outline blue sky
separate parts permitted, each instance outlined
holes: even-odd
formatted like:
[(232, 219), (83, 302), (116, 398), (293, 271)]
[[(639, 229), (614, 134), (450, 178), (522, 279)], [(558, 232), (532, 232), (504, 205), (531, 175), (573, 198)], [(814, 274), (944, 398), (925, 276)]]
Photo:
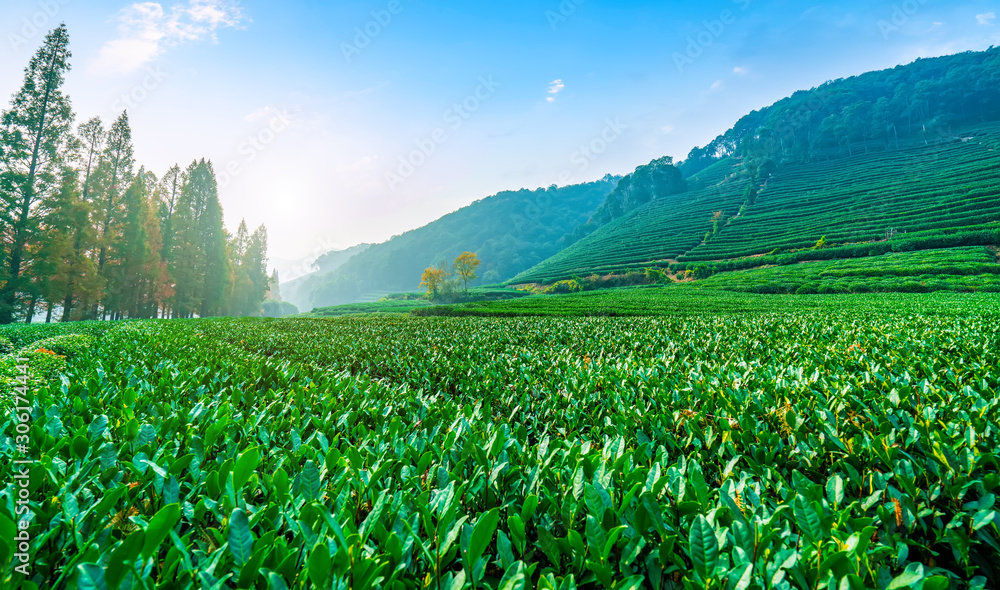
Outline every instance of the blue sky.
[(749, 111), (825, 81), (939, 55), (1000, 45), (1000, 1), (955, 2), (940, 0), (809, 2), (748, 0), (664, 1), (539, 0), (477, 3), (412, 0), (337, 1), (187, 0), (133, 3), (120, 0), (8, 0), (0, 4), (0, 94), (10, 96), (20, 84), (24, 67), (47, 29), (64, 20), (70, 29), (74, 59), (67, 85), (80, 121), (95, 115), (110, 120), (127, 107), (132, 121), (138, 161), (161, 175), (172, 163), (210, 157), (224, 180), (221, 195), (230, 228), (242, 218), (269, 226), (272, 258), (298, 258), (330, 248), (384, 240), (500, 190), (580, 182), (623, 173), (664, 154), (681, 160), (693, 146), (705, 144)]

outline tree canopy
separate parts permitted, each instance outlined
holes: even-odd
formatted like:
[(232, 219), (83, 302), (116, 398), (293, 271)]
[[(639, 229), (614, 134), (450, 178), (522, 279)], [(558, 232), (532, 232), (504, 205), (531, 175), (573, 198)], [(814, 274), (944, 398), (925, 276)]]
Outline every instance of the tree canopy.
[(961, 53), (943, 57), (919, 59), (908, 65), (827, 82), (816, 88), (800, 91), (767, 107), (744, 116), (733, 127), (704, 146), (692, 149), (680, 167), (685, 177), (691, 177), (723, 158), (733, 156), (742, 157), (746, 175), (763, 182), (779, 164), (795, 162), (807, 162), (881, 150), (899, 149), (914, 143), (925, 144), (949, 137), (957, 127), (1000, 119), (1000, 95), (995, 90), (1000, 84), (1000, 47), (985, 51)]
[(93, 117), (73, 130), (74, 114), (62, 87), (70, 66), (69, 35), (64, 25), (50, 32), (27, 66), (23, 84), (0, 117), (0, 323), (32, 319), (43, 310), (47, 320), (107, 319), (262, 314), (261, 304), (268, 289), (266, 229), (262, 226), (251, 234), (243, 222), (234, 237), (225, 230), (216, 177), (211, 162), (197, 159), (185, 169), (173, 165), (161, 179), (142, 166), (137, 171), (129, 113), (123, 111), (107, 129), (101, 118)]

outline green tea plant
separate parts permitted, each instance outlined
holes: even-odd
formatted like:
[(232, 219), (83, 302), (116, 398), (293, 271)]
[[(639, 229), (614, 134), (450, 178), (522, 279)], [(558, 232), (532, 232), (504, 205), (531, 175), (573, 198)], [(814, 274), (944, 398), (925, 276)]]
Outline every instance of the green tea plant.
[(764, 267), (741, 271), (718, 274), (698, 283), (698, 287), (761, 293), (788, 293), (811, 294), (885, 292), (979, 291), (1000, 292), (1000, 266), (993, 251), (982, 246), (972, 247), (897, 253), (863, 258), (807, 262)]
[[(116, 325), (67, 360), (62, 375), (37, 385), (31, 411), (31, 575), (13, 571), (15, 507), (9, 486), (0, 502), (0, 559), (5, 587), (32, 588), (727, 588), (987, 588), (998, 584), (998, 435), (1000, 420), (1000, 295), (764, 296), (666, 288), (469, 304), (470, 309), (505, 312), (499, 317), (364, 316), (323, 319), (151, 321)], [(597, 317), (615, 293), (635, 310), (647, 304), (647, 316)], [(531, 308), (559, 299), (578, 317), (533, 317)], [(13, 460), (12, 418), (7, 416), (0, 453)], [(0, 465), (0, 482), (12, 482), (12, 462)]]

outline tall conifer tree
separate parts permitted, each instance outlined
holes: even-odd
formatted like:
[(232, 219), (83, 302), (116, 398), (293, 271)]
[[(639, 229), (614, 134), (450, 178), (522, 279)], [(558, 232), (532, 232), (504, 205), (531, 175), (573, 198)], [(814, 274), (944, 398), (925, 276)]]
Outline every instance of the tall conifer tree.
[(37, 238), (40, 216), (37, 208), (40, 201), (59, 187), (61, 166), (66, 154), (73, 117), (70, 100), (62, 91), (66, 73), (70, 70), (69, 37), (64, 24), (49, 33), (27, 67), (23, 84), (14, 97), (10, 108), (0, 116), (0, 185), (0, 220), (7, 228), (4, 246), (4, 279), (0, 291), (0, 323), (11, 323), (19, 306), (18, 295), (24, 287), (23, 266), (33, 240)]

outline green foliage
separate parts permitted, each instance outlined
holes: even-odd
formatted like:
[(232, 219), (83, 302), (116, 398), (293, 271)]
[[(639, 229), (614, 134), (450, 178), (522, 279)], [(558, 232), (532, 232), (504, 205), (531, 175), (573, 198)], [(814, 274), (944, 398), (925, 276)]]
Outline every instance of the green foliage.
[[(348, 304), (315, 309), (308, 313), (299, 315), (302, 317), (336, 317), (346, 315), (373, 314), (396, 314), (405, 313), (436, 305), (427, 299), (425, 295), (408, 293), (392, 295), (374, 302)], [(528, 292), (504, 288), (497, 289), (471, 288), (468, 294), (458, 293), (454, 295), (454, 301), (459, 302), (496, 301), (518, 298), (528, 296)]]
[[(985, 291), (1000, 292), (1000, 268), (994, 252), (984, 247), (961, 248), (892, 253), (864, 258), (805, 262), (797, 264), (782, 264), (733, 272), (718, 273), (702, 285), (707, 288), (762, 293), (837, 293), (953, 291), (966, 292)], [(717, 271), (728, 270), (727, 265), (717, 264), (712, 267)]]
[(397, 314), (402, 313), (407, 313), (414, 309), (434, 305), (426, 300), (386, 300), (376, 302), (349, 304), (314, 309), (303, 316), (309, 317), (336, 317), (346, 315), (381, 313)]
[(578, 292), (583, 290), (583, 288), (575, 279), (569, 279), (571, 280), (558, 281), (547, 288), (543, 292), (547, 294), (562, 294)]
[(33, 343), (25, 347), (21, 352), (28, 352), (42, 348), (50, 350), (60, 355), (72, 358), (88, 354), (94, 345), (94, 338), (90, 335), (79, 333), (74, 334), (67, 334), (46, 338)]
[(666, 198), (686, 191), (688, 187), (680, 169), (675, 166), (672, 157), (666, 156), (653, 160), (648, 164), (637, 167), (633, 173), (621, 179), (613, 191), (606, 197), (605, 201), (589, 220), (587, 224), (576, 229), (571, 236), (570, 241), (575, 241), (592, 232), (597, 228), (612, 221), (653, 200)]
[(712, 268), (707, 265), (699, 265), (694, 268), (694, 272), (693, 277), (697, 280), (701, 280), (706, 279), (712, 276), (713, 272)]
[(1000, 102), (993, 97), (984, 98), (981, 89), (984, 81), (996, 82), (1000, 76), (1000, 49), (992, 47), (988, 51), (963, 53), (931, 59), (921, 59), (908, 65), (828, 82), (813, 89), (800, 91), (769, 106), (745, 115), (729, 130), (705, 146), (693, 148), (681, 167), (687, 177), (698, 174), (722, 157), (742, 156), (746, 174), (765, 180), (776, 165), (789, 162), (801, 162), (923, 145), (951, 137), (955, 127), (1000, 119)]
[(298, 314), (300, 310), (293, 304), (288, 302), (282, 301), (267, 300), (262, 303), (262, 317), (275, 318)]
[(647, 268), (644, 272), (647, 280), (647, 284), (665, 284), (673, 282), (670, 277), (663, 269), (657, 268)]
[(412, 289), (420, 282), (422, 273), (428, 266), (437, 265), (444, 268), (465, 250), (475, 252), (482, 261), (481, 274), (493, 283), (505, 281), (554, 254), (566, 246), (563, 237), (588, 219), (617, 184), (619, 178), (609, 176), (599, 181), (558, 188), (554, 186), (544, 189), (507, 191), (485, 198), (422, 227), (394, 237), (385, 243), (374, 245), (353, 257), (333, 272), (315, 279), (310, 304), (315, 308), (360, 301), (369, 293), (379, 294)]
[[(990, 562), (1000, 530), (994, 498), (1000, 487), (994, 456), (1000, 419), (994, 393), (1000, 386), (1000, 299), (995, 295), (875, 295), (840, 297), (767, 297), (668, 287), (533, 297), (478, 306), (576, 310), (582, 315), (603, 314), (613, 295), (664, 317), (602, 318), (454, 318), (372, 317), (325, 320), (210, 320), (126, 323), (105, 331), (89, 353), (69, 359), (64, 376), (33, 391), (37, 488), (30, 499), (34, 581), (43, 587), (139, 587), (200, 588), (221, 581), (233, 588), (422, 587), (512, 587), (569, 588), (586, 585), (624, 588), (685, 586), (714, 588), (787, 587), (985, 587), (997, 584)], [(4, 584), (21, 586), (8, 561)], [(14, 520), (9, 507), (0, 507), (0, 523)]]

